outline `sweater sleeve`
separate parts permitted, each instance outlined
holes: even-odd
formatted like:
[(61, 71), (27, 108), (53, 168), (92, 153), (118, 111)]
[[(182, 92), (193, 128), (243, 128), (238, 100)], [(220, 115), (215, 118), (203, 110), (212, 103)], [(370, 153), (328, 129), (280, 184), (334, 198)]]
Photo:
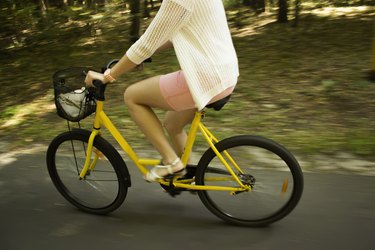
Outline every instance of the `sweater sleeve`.
[(141, 64), (145, 60), (153, 55), (156, 50), (162, 45), (172, 38), (175, 33), (188, 21), (191, 15), (193, 6), (191, 1), (187, 0), (164, 0), (160, 8), (155, 17), (149, 26), (139, 40), (132, 45), (126, 53), (129, 59), (136, 64)]

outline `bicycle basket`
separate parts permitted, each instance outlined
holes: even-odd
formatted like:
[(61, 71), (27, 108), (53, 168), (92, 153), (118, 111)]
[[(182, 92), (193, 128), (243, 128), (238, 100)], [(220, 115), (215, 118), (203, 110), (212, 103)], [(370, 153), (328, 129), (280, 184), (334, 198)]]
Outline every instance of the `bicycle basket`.
[(96, 111), (96, 103), (95, 99), (94, 94), (83, 87), (84, 83), (85, 76), (89, 69), (81, 67), (75, 67), (58, 71), (53, 75), (54, 93), (54, 98), (57, 111), (57, 114), (61, 117), (69, 121), (77, 122), (83, 119)]

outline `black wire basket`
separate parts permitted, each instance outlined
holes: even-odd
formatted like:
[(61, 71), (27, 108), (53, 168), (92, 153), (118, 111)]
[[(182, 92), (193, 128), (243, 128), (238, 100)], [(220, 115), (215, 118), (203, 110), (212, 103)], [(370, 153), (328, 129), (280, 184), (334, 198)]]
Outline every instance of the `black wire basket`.
[(53, 75), (54, 93), (54, 98), (57, 111), (57, 114), (61, 117), (69, 121), (77, 122), (85, 118), (95, 112), (96, 108), (96, 102), (95, 97), (93, 92), (84, 87), (84, 81), (86, 74), (89, 70), (88, 68), (80, 67), (73, 67), (67, 69), (61, 70), (57, 72)]

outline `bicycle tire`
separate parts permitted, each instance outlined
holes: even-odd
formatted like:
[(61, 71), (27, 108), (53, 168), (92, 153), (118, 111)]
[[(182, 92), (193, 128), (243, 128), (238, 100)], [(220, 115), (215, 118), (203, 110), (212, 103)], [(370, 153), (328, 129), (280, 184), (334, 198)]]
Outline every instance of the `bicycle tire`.
[(91, 132), (83, 129), (75, 129), (71, 131), (63, 133), (54, 138), (50, 144), (47, 151), (47, 166), (50, 177), (55, 186), (62, 196), (73, 205), (83, 211), (90, 213), (103, 215), (113, 211), (122, 205), (127, 195), (127, 191), (130, 186), (130, 176), (125, 163), (119, 154), (113, 146), (99, 135), (95, 138), (93, 146), (96, 151), (101, 155), (95, 168), (85, 179), (79, 181), (79, 173), (83, 166), (86, 153), (87, 145)]
[[(228, 152), (239, 165), (242, 170), (251, 165), (250, 170), (246, 170), (244, 177), (250, 186), (250, 178), (254, 176), (252, 191), (232, 195), (228, 192), (203, 190), (197, 191), (202, 202), (208, 210), (218, 217), (227, 222), (239, 226), (248, 226), (252, 227), (263, 226), (273, 223), (287, 216), (297, 205), (302, 195), (304, 182), (302, 172), (298, 162), (290, 152), (282, 146), (271, 140), (257, 136), (244, 135), (227, 138), (221, 141), (215, 145), (219, 152)], [(209, 178), (214, 181), (217, 176), (224, 177), (222, 185), (235, 186), (239, 187), (239, 184), (226, 177), (230, 176), (228, 172), (219, 161), (214, 151), (210, 148), (203, 155), (199, 161), (196, 176), (196, 185), (209, 185)], [(263, 162), (267, 163), (265, 167), (260, 166)], [(264, 159), (262, 156), (267, 154), (268, 159)], [(231, 201), (223, 201), (229, 198)], [(276, 167), (276, 163), (281, 165)]]

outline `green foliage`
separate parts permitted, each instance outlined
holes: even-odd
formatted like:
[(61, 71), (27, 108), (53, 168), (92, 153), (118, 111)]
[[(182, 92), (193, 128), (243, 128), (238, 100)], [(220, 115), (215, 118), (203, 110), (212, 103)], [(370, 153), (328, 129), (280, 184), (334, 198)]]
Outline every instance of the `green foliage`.
[(13, 117), (17, 114), (20, 109), (20, 107), (18, 106), (12, 106), (5, 108), (0, 114), (0, 118), (3, 120), (9, 119)]
[[(301, 15), (300, 26), (296, 28), (275, 23), (275, 17), (273, 12), (258, 16), (249, 14), (246, 8), (228, 10), (228, 14), (240, 63), (240, 81), (231, 101), (222, 112), (209, 112), (206, 119), (209, 127), (217, 128), (221, 137), (241, 133), (259, 134), (272, 138), (294, 149), (307, 153), (321, 152), (332, 153), (342, 150), (368, 155), (375, 154), (374, 84), (362, 78), (369, 63), (369, 53), (371, 46), (370, 34), (373, 28), (372, 9), (360, 12), (354, 8), (346, 8), (346, 12), (319, 10)], [(7, 5), (0, 9), (1, 22), (0, 37), (0, 83), (2, 87), (0, 109), (0, 124), (8, 124), (1, 128), (0, 137), (14, 134), (14, 141), (36, 138), (47, 141), (55, 134), (65, 129), (65, 123), (56, 116), (53, 107), (51, 76), (56, 70), (71, 66), (90, 66), (97, 69), (110, 59), (121, 56), (129, 46), (128, 38), (131, 16), (122, 1), (113, 2), (101, 10), (91, 10), (82, 5), (62, 9), (51, 6), (43, 16), (38, 7), (25, 1), (21, 8), (12, 8), (10, 13)], [(108, 112), (122, 131), (133, 138), (138, 131), (126, 112), (121, 93), (128, 83), (132, 83), (144, 78), (177, 70), (179, 66), (173, 51), (154, 57), (154, 64), (146, 66), (142, 73), (131, 73), (109, 88)], [(227, 6), (234, 6), (241, 1), (226, 1)], [(238, 13), (243, 15), (238, 26)], [(144, 27), (150, 20), (144, 20)]]

